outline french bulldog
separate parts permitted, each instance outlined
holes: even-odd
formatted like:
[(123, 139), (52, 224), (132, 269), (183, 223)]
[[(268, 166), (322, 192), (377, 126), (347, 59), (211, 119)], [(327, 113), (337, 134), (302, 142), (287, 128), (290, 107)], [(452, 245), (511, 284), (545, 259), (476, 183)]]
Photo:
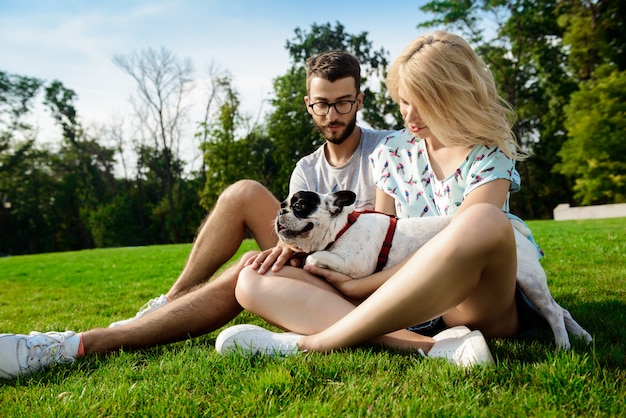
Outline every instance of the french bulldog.
[[(281, 207), (275, 221), (275, 228), (280, 240), (304, 253), (309, 253), (305, 263), (328, 268), (358, 279), (394, 265), (411, 255), (450, 223), (451, 217), (438, 216), (430, 217), (398, 219), (379, 212), (354, 212), (355, 193), (349, 191), (321, 194), (309, 191), (298, 191), (281, 203)], [(528, 239), (530, 232), (523, 223), (512, 221), (516, 240), (518, 264), (517, 279), (519, 287), (547, 321), (553, 332), (557, 348), (568, 350), (571, 346), (568, 331), (590, 343), (593, 337), (573, 319), (570, 313), (556, 302), (548, 289), (546, 274), (538, 259), (536, 246)]]

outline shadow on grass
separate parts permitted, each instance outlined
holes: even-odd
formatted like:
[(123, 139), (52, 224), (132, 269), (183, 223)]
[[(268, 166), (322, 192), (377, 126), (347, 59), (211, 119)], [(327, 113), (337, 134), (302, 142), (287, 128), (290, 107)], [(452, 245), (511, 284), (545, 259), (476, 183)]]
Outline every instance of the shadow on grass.
[(618, 300), (608, 300), (599, 302), (581, 303), (572, 307), (576, 312), (575, 316), (581, 319), (580, 323), (591, 333), (594, 339), (591, 346), (594, 351), (597, 362), (602, 366), (611, 369), (622, 369), (626, 368), (626, 303)]
[[(609, 369), (626, 369), (626, 329), (626, 303), (616, 300), (607, 300), (600, 302), (569, 302), (567, 306), (575, 320), (592, 335), (593, 341), (588, 345), (581, 339), (570, 334), (570, 340), (572, 344), (572, 351), (579, 353), (590, 353), (598, 366)], [(496, 355), (501, 358), (516, 362), (529, 363), (548, 361), (552, 358), (556, 348), (552, 332), (549, 328), (535, 327), (512, 339), (493, 342), (492, 346)]]

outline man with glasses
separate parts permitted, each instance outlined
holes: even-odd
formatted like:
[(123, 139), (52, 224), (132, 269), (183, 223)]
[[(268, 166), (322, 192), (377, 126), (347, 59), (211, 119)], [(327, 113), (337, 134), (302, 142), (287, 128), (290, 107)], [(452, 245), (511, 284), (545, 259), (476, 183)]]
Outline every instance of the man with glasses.
[(333, 109), (340, 114), (347, 114), (351, 112), (353, 106), (357, 101), (357, 99), (353, 100), (341, 100), (334, 103), (329, 103), (323, 102), (313, 103), (308, 105), (313, 111), (314, 114), (318, 116), (325, 116), (329, 113), (331, 108), (335, 108)]
[[(234, 183), (221, 194), (213, 210), (201, 227), (183, 271), (168, 293), (152, 300), (132, 318), (111, 324), (109, 328), (98, 328), (78, 334), (71, 331), (60, 332), (0, 335), (0, 377), (8, 379), (37, 372), (54, 362), (65, 363), (84, 355), (107, 352), (123, 348), (140, 348), (173, 342), (208, 333), (221, 327), (238, 315), (242, 309), (236, 300), (234, 291), (237, 277), (248, 255), (214, 279), (209, 281), (213, 274), (236, 253), (244, 238), (247, 229), (251, 232), (262, 251), (262, 272), (273, 266), (276, 270), (289, 261), (293, 254), (290, 249), (277, 245), (278, 240), (272, 223), (281, 204), (265, 187), (250, 179)], [(307, 61), (307, 95), (304, 101), (315, 125), (326, 141), (324, 145), (298, 162), (290, 180), (290, 193), (300, 190), (310, 190), (325, 193), (348, 189), (357, 193), (357, 209), (373, 209), (375, 194), (368, 156), (378, 143), (392, 132), (362, 129), (356, 125), (357, 113), (362, 107), (363, 95), (360, 91), (360, 65), (355, 57), (343, 51), (329, 51)]]

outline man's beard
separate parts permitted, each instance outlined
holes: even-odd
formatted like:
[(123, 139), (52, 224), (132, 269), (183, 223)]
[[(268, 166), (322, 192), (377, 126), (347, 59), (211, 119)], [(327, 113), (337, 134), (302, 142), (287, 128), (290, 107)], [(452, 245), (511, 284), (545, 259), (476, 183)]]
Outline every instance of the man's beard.
[(356, 122), (357, 118), (355, 114), (352, 120), (351, 120), (346, 124), (341, 124), (345, 126), (345, 127), (342, 133), (336, 134), (332, 132), (328, 132), (325, 130), (326, 126), (321, 125), (314, 121), (315, 126), (322, 135), (328, 142), (339, 145), (343, 143), (353, 132), (356, 126)]

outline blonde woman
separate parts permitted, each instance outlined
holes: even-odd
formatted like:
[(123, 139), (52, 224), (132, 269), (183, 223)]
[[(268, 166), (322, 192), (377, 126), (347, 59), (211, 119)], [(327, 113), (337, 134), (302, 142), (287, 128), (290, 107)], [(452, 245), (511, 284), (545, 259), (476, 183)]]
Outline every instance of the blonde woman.
[[(519, 190), (520, 180), (514, 163), (524, 158), (511, 131), (515, 112), (498, 96), (492, 73), (466, 41), (456, 35), (440, 31), (417, 38), (409, 44), (391, 66), (387, 81), (392, 96), (399, 104), (406, 127), (380, 145), (370, 156), (377, 190), (376, 209), (401, 217), (453, 215), (452, 223), (402, 264), (360, 280), (354, 280), (342, 274), (312, 266), (299, 269), (288, 267), (266, 273), (263, 253), (240, 274), (235, 294), (241, 305), (290, 333), (273, 333), (256, 326), (242, 325), (226, 329), (218, 338), (216, 348), (222, 353), (231, 352), (235, 346), (256, 353), (289, 355), (304, 351), (326, 352), (367, 342), (380, 342), (394, 348), (418, 350), (428, 357), (442, 357), (460, 365), (491, 364), (493, 360), (484, 337), (511, 337), (519, 331), (521, 318), (516, 301), (516, 246), (508, 212), (509, 193)], [(432, 338), (407, 330), (410, 326), (435, 320), (450, 328)]]

